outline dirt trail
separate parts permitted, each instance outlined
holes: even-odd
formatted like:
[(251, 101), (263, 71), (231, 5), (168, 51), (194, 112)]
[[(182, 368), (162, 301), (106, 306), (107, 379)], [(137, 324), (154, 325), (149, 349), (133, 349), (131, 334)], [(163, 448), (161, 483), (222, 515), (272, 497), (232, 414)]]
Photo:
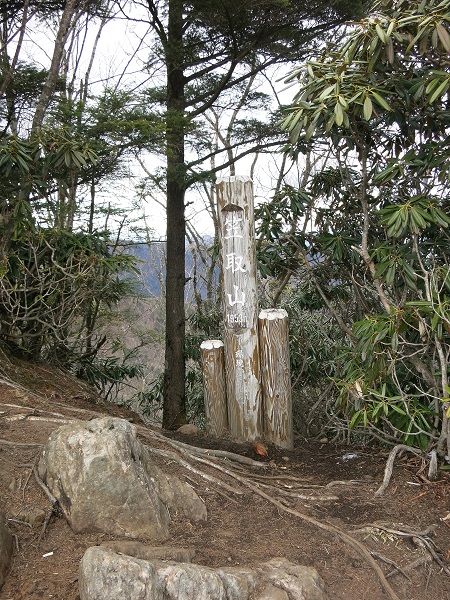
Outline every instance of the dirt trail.
[[(256, 456), (251, 447), (224, 440), (212, 440), (201, 434), (196, 437), (166, 434), (171, 438), (199, 447), (225, 450), (268, 462), (265, 469), (253, 470), (252, 482), (283, 505), (344, 530), (366, 545), (385, 574), (396, 593), (401, 600), (448, 600), (450, 596), (450, 578), (435, 561), (430, 561), (427, 552), (406, 539), (382, 529), (370, 529), (371, 523), (383, 524), (389, 531), (407, 527), (419, 531), (436, 524), (433, 540), (448, 565), (450, 557), (450, 520), (443, 520), (450, 514), (450, 474), (442, 472), (440, 480), (434, 483), (428, 482), (418, 457), (405, 456), (396, 461), (392, 482), (383, 498), (374, 498), (374, 493), (382, 481), (388, 451), (344, 447), (297, 440), (294, 452), (283, 452), (270, 447), (268, 459)], [(0, 600), (76, 600), (78, 596), (77, 573), (79, 562), (86, 548), (112, 538), (98, 533), (75, 535), (61, 516), (53, 516), (41, 542), (39, 520), (49, 507), (49, 501), (34, 479), (32, 469), (50, 432), (65, 420), (88, 419), (104, 414), (126, 418), (142, 425), (135, 414), (120, 407), (96, 403), (94, 395), (77, 381), (47, 367), (29, 367), (21, 389), (0, 383), (0, 505), (9, 519), (9, 526), (17, 541), (13, 569), (0, 595)], [(170, 544), (196, 549), (195, 562), (211, 566), (254, 565), (278, 555), (302, 564), (315, 566), (325, 580), (330, 600), (381, 600), (388, 598), (373, 571), (364, 559), (336, 536), (303, 521), (248, 490), (240, 495), (221, 489), (172, 460), (160, 456), (156, 459), (164, 469), (189, 482), (205, 500), (209, 513), (207, 525), (173, 521)], [(208, 470), (215, 476), (237, 485), (218, 471)], [(37, 522), (34, 527), (24, 521), (35, 513)], [(392, 563), (403, 569), (404, 573), (397, 571)]]

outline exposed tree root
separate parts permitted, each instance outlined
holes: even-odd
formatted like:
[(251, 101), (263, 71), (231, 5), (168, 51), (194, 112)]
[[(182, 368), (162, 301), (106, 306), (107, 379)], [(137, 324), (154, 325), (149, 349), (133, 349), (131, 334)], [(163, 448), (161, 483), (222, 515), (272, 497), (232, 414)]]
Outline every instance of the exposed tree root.
[(13, 522), (18, 523), (27, 527), (31, 529), (33, 528), (31, 524), (25, 521), (18, 519), (10, 517), (8, 517), (7, 521), (9, 522)]
[(176, 453), (167, 450), (163, 450), (147, 446), (147, 449), (150, 453), (158, 455), (177, 462), (182, 466), (188, 470), (200, 476), (208, 481), (213, 484), (223, 488), (230, 492), (240, 495), (242, 495), (242, 491), (236, 488), (231, 486), (225, 482), (210, 475), (194, 467), (188, 462), (179, 457)]
[(65, 414), (45, 410), (43, 409), (32, 407), (7, 403), (0, 403), (0, 406), (9, 408), (13, 408), (30, 411), (30, 414), (35, 415), (41, 415), (46, 414), (57, 417), (66, 418)]
[(36, 467), (33, 467), (33, 473), (36, 481), (41, 488), (44, 492), (51, 504), (51, 505), (47, 511), (38, 540), (38, 545), (42, 539), (45, 534), (47, 527), (53, 514), (58, 514), (58, 500), (53, 496), (48, 488), (45, 484), (40, 478), (37, 472)]
[[(217, 463), (213, 458), (226, 458), (237, 462), (259, 467), (263, 464), (257, 461), (250, 461), (245, 457), (221, 451), (208, 450), (202, 449), (171, 440), (159, 433), (139, 427), (139, 431), (147, 438), (155, 438), (168, 445), (194, 460), (215, 469), (236, 480), (242, 485), (274, 505), (280, 510), (299, 518), (312, 525), (328, 532), (336, 535), (346, 544), (353, 548), (366, 561), (376, 574), (383, 589), (391, 600), (401, 600), (390, 585), (378, 564), (364, 544), (336, 526), (321, 522), (316, 519), (285, 505), (279, 500), (262, 490), (258, 485), (250, 480), (251, 475), (243, 476), (228, 468)], [(396, 454), (403, 448), (399, 445), (395, 453), (391, 451), (390, 460), (390, 472), (385, 476), (383, 492), (388, 483), (392, 474), (392, 467)], [(173, 459), (173, 452), (167, 457)], [(161, 455), (165, 454), (169, 451), (162, 451)], [(404, 446), (408, 451), (412, 448)], [(236, 494), (236, 488), (232, 491)]]
[(16, 447), (42, 447), (43, 445), (44, 444), (35, 443), (15, 442), (7, 441), (9, 440), (0, 439), (0, 445), (4, 445)]
[[(405, 573), (415, 570), (419, 567), (424, 566), (431, 563), (433, 559), (430, 555), (424, 555), (404, 566), (401, 571), (402, 574), (405, 575)], [(400, 573), (397, 568), (386, 575), (387, 579), (388, 578), (392, 577)]]
[(70, 424), (76, 421), (73, 419), (69, 419), (53, 417), (49, 417), (37, 416), (33, 413), (29, 414), (15, 414), (17, 415), (4, 416), (3, 419), (8, 422), (19, 421), (32, 421), (53, 423), (60, 424)]
[[(257, 483), (250, 482), (248, 477), (238, 474), (229, 468), (222, 465), (218, 465), (216, 461), (199, 456), (194, 453), (189, 454), (191, 459), (204, 464), (220, 471), (226, 475), (236, 480), (242, 485), (274, 505), (280, 510), (299, 518), (312, 525), (333, 534), (337, 535), (346, 544), (353, 548), (359, 555), (363, 557), (374, 571), (378, 578), (381, 585), (391, 600), (400, 600), (398, 596), (390, 585), (381, 569), (367, 548), (359, 541), (344, 531), (335, 526), (320, 521), (283, 504), (284, 503), (259, 488)], [(170, 443), (172, 441), (159, 434), (155, 436), (166, 443)], [(188, 444), (184, 448), (178, 447), (179, 450), (188, 455)], [(154, 436), (152, 431), (150, 437)]]
[(267, 463), (257, 461), (245, 456), (238, 454), (222, 450), (209, 449), (201, 448), (173, 440), (158, 432), (151, 430), (146, 430), (140, 426), (138, 428), (139, 433), (143, 433), (147, 437), (154, 437), (177, 449), (187, 451), (191, 455), (203, 455), (211, 457), (223, 458), (249, 466), (259, 468), (263, 468), (267, 467)]
[[(321, 522), (316, 519), (285, 505), (283, 499), (278, 499), (272, 496), (270, 492), (281, 495), (308, 500), (317, 500), (336, 499), (325, 497), (309, 497), (299, 492), (300, 480), (289, 476), (260, 475), (253, 473), (239, 473), (231, 469), (231, 465), (227, 466), (218, 463), (214, 458), (228, 458), (222, 453), (215, 455), (215, 451), (208, 451), (184, 444), (167, 439), (162, 434), (151, 432), (149, 437), (157, 437), (161, 442), (167, 443), (193, 460), (220, 471), (224, 474), (236, 480), (242, 485), (274, 505), (280, 510), (286, 512), (330, 533), (336, 534), (345, 543), (351, 547), (366, 560), (377, 576), (381, 585), (391, 600), (400, 600), (388, 582), (386, 577), (373, 556), (392, 566), (396, 569), (387, 576), (391, 577), (396, 573), (401, 573), (405, 578), (409, 578), (405, 571), (413, 569), (425, 563), (427, 559), (423, 557), (404, 568), (400, 568), (392, 561), (369, 551), (364, 544), (336, 526)], [(381, 529), (388, 533), (409, 539), (417, 545), (425, 549), (446, 573), (450, 575), (450, 571), (441, 557), (439, 550), (429, 536), (433, 533), (434, 525), (423, 531), (414, 531), (405, 527), (395, 528), (374, 524), (369, 527)], [(391, 452), (386, 467), (383, 483), (375, 495), (383, 494), (391, 479), (394, 461), (399, 451), (403, 450), (412, 452), (417, 455), (421, 452), (408, 446), (398, 445)], [(348, 484), (359, 483), (354, 481), (348, 482), (337, 481), (329, 483), (326, 487)], [(269, 480), (280, 483), (279, 487), (263, 482)], [(280, 482), (284, 481), (293, 481), (293, 485), (287, 485)], [(303, 489), (309, 485), (303, 483)], [(161, 451), (162, 456), (168, 451)]]
[(408, 451), (417, 455), (421, 454), (420, 450), (404, 445), (400, 444), (394, 447), (391, 451), (388, 458), (386, 465), (384, 474), (384, 478), (382, 484), (376, 491), (374, 495), (375, 497), (379, 497), (383, 495), (389, 484), (392, 475), (394, 462), (397, 455), (401, 451)]
[(280, 495), (290, 498), (303, 500), (308, 501), (335, 501), (339, 500), (339, 497), (334, 495), (315, 495), (305, 494), (303, 489), (301, 493), (298, 488), (290, 490), (283, 487), (279, 487), (258, 481), (256, 485), (269, 491), (271, 490)]
[(447, 575), (450, 575), (450, 570), (446, 564), (442, 557), (442, 553), (430, 536), (433, 535), (436, 525), (431, 525), (422, 531), (416, 531), (406, 526), (396, 527), (389, 527), (382, 524), (378, 524), (371, 524), (362, 529), (358, 530), (360, 532), (370, 532), (374, 530), (380, 530), (397, 537), (408, 539), (418, 547), (426, 550), (440, 567)]
[(411, 581), (410, 577), (405, 573), (403, 569), (398, 566), (395, 562), (382, 555), (377, 552), (371, 551), (372, 556), (393, 567), (394, 567), (395, 571), (393, 572), (397, 572), (402, 574), (409, 581)]
[(356, 530), (356, 532), (361, 533), (369, 533), (375, 529), (391, 534), (398, 537), (407, 538), (417, 537), (419, 538), (424, 537), (428, 537), (433, 534), (436, 527), (436, 525), (431, 525), (422, 531), (417, 531), (410, 528), (402, 525), (402, 528), (396, 528), (388, 526), (382, 523), (375, 523), (367, 525), (363, 528)]
[[(279, 510), (284, 511), (305, 521), (321, 529), (334, 534), (341, 538), (342, 541), (353, 548), (357, 553), (365, 559), (377, 575), (381, 585), (391, 600), (400, 600), (398, 596), (390, 585), (381, 569), (366, 547), (360, 542), (342, 530), (330, 524), (323, 523), (312, 517), (284, 505), (279, 501), (263, 491), (247, 479), (226, 468), (222, 467), (223, 472), (235, 479), (258, 495), (275, 505)], [(199, 457), (193, 457), (211, 466), (216, 467), (213, 463)]]

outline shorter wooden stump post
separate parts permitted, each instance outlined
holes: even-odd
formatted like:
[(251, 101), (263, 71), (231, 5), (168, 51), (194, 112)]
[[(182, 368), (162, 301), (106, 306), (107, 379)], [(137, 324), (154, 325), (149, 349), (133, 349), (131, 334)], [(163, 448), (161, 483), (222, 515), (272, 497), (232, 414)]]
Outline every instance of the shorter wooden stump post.
[(263, 394), (265, 439), (270, 443), (282, 448), (293, 449), (293, 427), (289, 348), (289, 325), (287, 312), (282, 309), (268, 309), (260, 311), (259, 318), (259, 331), (261, 375)]
[(208, 340), (201, 343), (200, 349), (202, 362), (203, 378), (204, 397), (206, 421), (206, 430), (209, 435), (219, 437), (228, 430), (228, 424), (226, 394), (224, 356), (224, 343), (219, 340)]

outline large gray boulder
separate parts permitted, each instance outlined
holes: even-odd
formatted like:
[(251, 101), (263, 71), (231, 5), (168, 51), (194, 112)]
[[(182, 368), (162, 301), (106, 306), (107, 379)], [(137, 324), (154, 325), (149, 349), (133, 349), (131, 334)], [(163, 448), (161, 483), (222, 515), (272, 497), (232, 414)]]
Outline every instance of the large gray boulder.
[(323, 581), (314, 568), (295, 565), (284, 559), (273, 559), (255, 569), (229, 567), (221, 569), (213, 569), (199, 565), (157, 561), (147, 561), (124, 555), (119, 555), (110, 549), (99, 547), (91, 547), (85, 553), (80, 563), (79, 576), (80, 600), (122, 600), (126, 598), (138, 598), (142, 600), (251, 600), (326, 600)]
[(0, 511), (0, 591), (4, 584), (6, 577), (9, 572), (11, 566), (13, 553), (13, 543), (12, 536), (5, 522), (3, 514)]
[(42, 453), (38, 466), (38, 473), (58, 501), (73, 531), (77, 533), (99, 531), (131, 538), (141, 538), (159, 542), (167, 540), (169, 535), (168, 528), (171, 514), (180, 513), (192, 521), (206, 520), (206, 506), (190, 487), (175, 477), (168, 477), (152, 462), (147, 450), (137, 438), (135, 427), (125, 420), (109, 417), (104, 417), (87, 422), (79, 421), (61, 427), (52, 433)]

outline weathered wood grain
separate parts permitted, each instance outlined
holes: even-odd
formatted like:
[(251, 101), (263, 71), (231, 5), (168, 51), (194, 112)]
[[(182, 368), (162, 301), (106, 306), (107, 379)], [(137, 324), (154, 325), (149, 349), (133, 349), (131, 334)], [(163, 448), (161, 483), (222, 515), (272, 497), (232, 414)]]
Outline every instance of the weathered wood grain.
[(225, 379), (224, 350), (224, 343), (220, 340), (207, 340), (201, 344), (200, 349), (202, 362), (203, 382), (206, 423), (206, 430), (208, 434), (217, 437), (221, 437), (228, 429), (228, 422)]
[(258, 318), (256, 267), (255, 233), (253, 209), (253, 187), (251, 179), (247, 177), (234, 176), (217, 180), (217, 187), (221, 277), (223, 294), (225, 361), (229, 432), (235, 439), (249, 441), (262, 436), (262, 415), (257, 322)]
[(265, 439), (269, 442), (283, 448), (293, 449), (293, 428), (289, 346), (289, 325), (287, 312), (282, 309), (268, 309), (260, 312), (259, 317), (259, 332), (261, 371), (261, 377), (263, 392), (264, 429)]

